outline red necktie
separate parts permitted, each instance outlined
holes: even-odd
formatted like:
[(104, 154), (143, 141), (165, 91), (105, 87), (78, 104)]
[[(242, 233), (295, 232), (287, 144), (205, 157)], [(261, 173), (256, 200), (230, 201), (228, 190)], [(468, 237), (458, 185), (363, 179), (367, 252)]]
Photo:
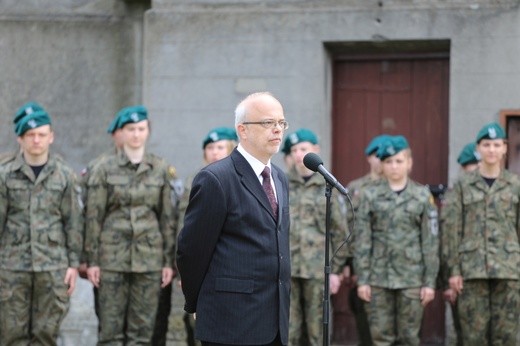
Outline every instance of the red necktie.
[(270, 170), (268, 166), (266, 166), (262, 172), (261, 174), (263, 178), (263, 181), (262, 186), (268, 198), (275, 217), (276, 220), (278, 216), (278, 214), (277, 216), (278, 210), (278, 206), (272, 185), (271, 184), (270, 174)]

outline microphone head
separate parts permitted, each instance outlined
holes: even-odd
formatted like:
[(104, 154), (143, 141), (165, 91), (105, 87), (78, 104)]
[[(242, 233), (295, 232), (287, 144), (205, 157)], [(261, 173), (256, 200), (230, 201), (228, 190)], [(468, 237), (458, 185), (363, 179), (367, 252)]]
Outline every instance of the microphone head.
[(316, 154), (311, 152), (306, 154), (303, 159), (304, 166), (311, 170), (315, 172), (318, 171), (319, 166), (324, 164), (321, 158)]

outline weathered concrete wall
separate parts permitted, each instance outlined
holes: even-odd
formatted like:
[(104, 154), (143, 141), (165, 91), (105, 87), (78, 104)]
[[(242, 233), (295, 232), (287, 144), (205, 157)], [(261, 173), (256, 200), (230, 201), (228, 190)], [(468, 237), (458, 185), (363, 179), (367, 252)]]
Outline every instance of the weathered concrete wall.
[(12, 125), (12, 119), (16, 109), (29, 100), (40, 102), (51, 115), (56, 133), (55, 150), (61, 153), (77, 171), (98, 154), (106, 150), (110, 142), (105, 130), (116, 111), (127, 104), (141, 101), (141, 90), (142, 16), (144, 11), (122, 1), (110, 0), (53, 0), (39, 1), (0, 1), (0, 73), (2, 80), (0, 87), (0, 114), (4, 125), (0, 129), (0, 148), (4, 150), (17, 148)]
[(270, 90), (282, 100), (292, 129), (304, 126), (317, 130), (322, 140), (323, 157), (330, 159), (330, 136), (331, 94), (330, 55), (324, 46), (324, 42), (337, 42), (447, 39), (451, 41), (450, 125), (450, 178), (456, 177), (457, 169), (455, 159), (461, 147), (468, 142), (485, 122), (497, 120), (499, 109), (520, 107), (518, 92), (520, 85), (520, 25), (519, 1), (370, 1), (362, 0), (340, 1), (252, 1), (156, 0), (146, 16), (144, 74), (144, 101), (153, 111), (155, 122), (166, 125), (156, 128), (153, 146), (177, 166), (182, 176), (188, 174), (200, 166), (201, 160), (200, 142), (207, 131), (214, 126), (233, 124), (233, 110), (237, 102), (249, 92), (262, 89)]

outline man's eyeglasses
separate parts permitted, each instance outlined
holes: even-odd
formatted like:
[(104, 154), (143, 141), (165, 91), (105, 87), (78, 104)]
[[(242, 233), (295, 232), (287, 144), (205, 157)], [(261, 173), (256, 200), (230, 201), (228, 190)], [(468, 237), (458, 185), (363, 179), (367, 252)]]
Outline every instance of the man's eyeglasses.
[(243, 122), (242, 124), (246, 125), (253, 124), (261, 125), (263, 127), (267, 129), (275, 128), (277, 125), (283, 130), (287, 130), (289, 126), (288, 122), (284, 120), (277, 121), (273, 120), (262, 120), (264, 121), (252, 122)]

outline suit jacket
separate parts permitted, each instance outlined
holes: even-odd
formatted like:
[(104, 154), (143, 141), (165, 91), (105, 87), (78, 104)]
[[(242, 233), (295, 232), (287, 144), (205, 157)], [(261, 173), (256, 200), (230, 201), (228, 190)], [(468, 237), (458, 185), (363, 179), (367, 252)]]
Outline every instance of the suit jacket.
[(198, 173), (194, 179), (182, 230), (178, 238), (177, 264), (182, 280), (182, 287), (186, 302), (185, 310), (190, 313), (197, 312), (196, 338), (204, 341), (227, 344), (266, 344), (272, 342), (279, 331), (283, 343), (287, 344), (289, 315), (290, 273), (288, 182), (282, 170), (272, 164), (272, 174), (276, 189), (279, 207), (279, 219), (275, 219), (267, 197), (252, 168), (243, 156), (235, 149), (229, 157), (207, 166)]

